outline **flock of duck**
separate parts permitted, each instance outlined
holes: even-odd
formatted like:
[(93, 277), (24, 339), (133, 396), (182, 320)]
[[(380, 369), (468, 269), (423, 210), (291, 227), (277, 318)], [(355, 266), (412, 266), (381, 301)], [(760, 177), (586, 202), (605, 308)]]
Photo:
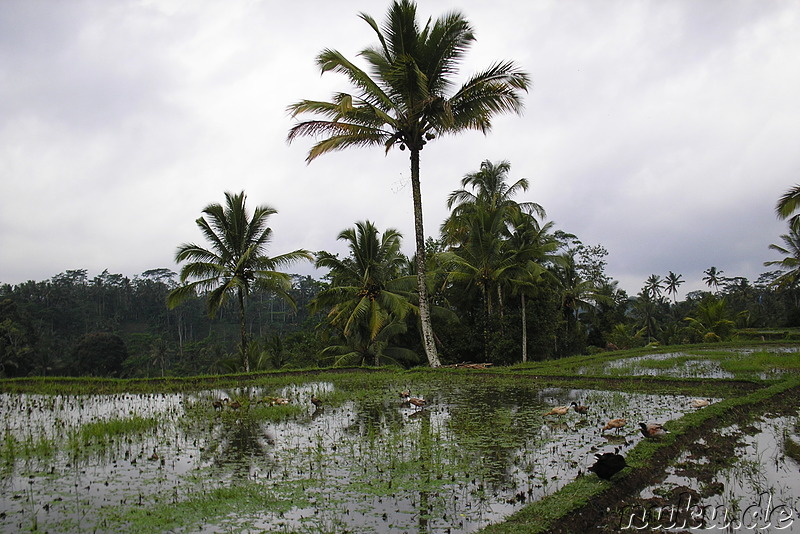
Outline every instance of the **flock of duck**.
[[(220, 411), (226, 408), (232, 410), (237, 410), (243, 406), (242, 402), (238, 400), (231, 401), (229, 398), (223, 398), (212, 401), (212, 406), (215, 411)], [(256, 400), (256, 404), (266, 404), (270, 406), (283, 405), (289, 404), (290, 402), (289, 398), (277, 397), (266, 397)], [(315, 401), (316, 397), (312, 396), (311, 402), (317, 406)]]
[[(602, 454), (595, 454), (596, 462), (587, 469), (593, 472), (603, 479), (608, 480), (627, 466), (625, 459), (619, 452), (619, 448), (615, 448), (614, 452), (606, 452)], [(581, 415), (586, 415), (589, 411), (589, 407), (573, 401), (568, 405), (554, 407), (542, 417), (554, 416), (563, 417), (571, 410)], [(661, 423), (651, 423), (639, 422), (639, 429), (644, 438), (657, 439), (669, 433)], [(424, 409), (427, 403), (423, 398), (411, 396), (410, 391), (406, 390), (400, 393), (401, 405), (411, 406), (419, 410)], [(601, 434), (613, 429), (617, 435), (627, 424), (627, 418), (615, 418), (608, 421), (602, 428)], [(231, 401), (227, 398), (212, 401), (213, 408), (218, 411), (227, 408), (234, 410), (239, 409), (243, 404), (239, 401)], [(289, 399), (280, 397), (266, 397), (258, 400), (256, 404), (268, 404), (269, 406), (289, 404)], [(690, 404), (692, 408), (701, 408), (707, 406), (711, 403), (711, 399), (693, 399)], [(310, 401), (316, 409), (322, 408), (323, 402), (312, 393)]]
[[(614, 452), (606, 452), (602, 454), (595, 454), (596, 462), (587, 469), (593, 472), (603, 479), (608, 480), (627, 466), (625, 459), (619, 452), (619, 448), (615, 448)], [(669, 433), (662, 424), (650, 422), (639, 422), (639, 429), (644, 438), (658, 439)], [(588, 414), (589, 406), (580, 405), (574, 401), (570, 405), (558, 406), (553, 408), (542, 417), (553, 416), (561, 417), (567, 414), (571, 408), (577, 413), (583, 415)], [(608, 421), (601, 429), (601, 434), (612, 429), (617, 434), (627, 425), (627, 418), (615, 418)], [(711, 399), (695, 399), (690, 402), (690, 406), (694, 408), (701, 408), (707, 406), (711, 403)]]

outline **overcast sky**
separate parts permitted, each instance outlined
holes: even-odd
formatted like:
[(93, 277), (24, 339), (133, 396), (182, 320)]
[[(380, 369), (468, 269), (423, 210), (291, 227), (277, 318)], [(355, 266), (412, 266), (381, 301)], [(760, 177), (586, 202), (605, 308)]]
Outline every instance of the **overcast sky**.
[[(328, 99), (335, 90), (350, 90), (343, 76), (318, 72), (313, 59), (325, 47), (335, 48), (356, 61), (359, 50), (376, 42), (373, 31), (356, 15), (363, 11), (383, 22), (389, 2), (360, 0), (278, 2), (250, 0), (202, 1), (4, 0), (0, 2), (0, 283), (46, 280), (68, 269), (87, 269), (90, 278), (106, 270), (132, 277), (152, 268), (178, 269), (173, 258), (179, 243), (204, 242), (194, 222), (208, 203), (224, 201), (224, 191), (246, 191), (249, 205), (268, 204), (279, 211), (269, 219), (275, 234), (270, 256), (296, 249), (343, 251), (335, 235), (359, 220), (373, 220), (381, 230), (394, 226), (404, 234), (406, 254), (414, 251), (408, 152), (355, 148), (304, 163), (311, 139), (287, 145), (287, 105), (301, 99)], [(523, 116), (501, 116), (488, 136), (473, 132), (435, 140), (422, 151), (421, 173), (426, 234), (435, 236), (447, 213), (445, 197), (485, 160), (510, 160), (512, 180), (527, 178), (532, 186), (522, 199), (540, 203), (557, 228), (575, 234), (587, 245), (601, 244), (609, 250), (607, 273), (633, 296), (650, 274), (680, 273), (686, 281), (680, 293), (703, 288), (703, 271), (710, 267), (754, 281), (776, 255), (767, 249), (788, 229), (773, 213), (778, 196), (800, 180), (800, 5), (794, 0), (658, 0), (654, 1), (538, 0), (420, 0), (418, 12), (425, 20), (459, 8), (473, 25), (478, 39), (461, 67), (464, 75), (481, 70), (496, 60), (511, 59), (530, 74), (533, 83)], [(314, 275), (312, 267), (298, 265), (291, 271)]]

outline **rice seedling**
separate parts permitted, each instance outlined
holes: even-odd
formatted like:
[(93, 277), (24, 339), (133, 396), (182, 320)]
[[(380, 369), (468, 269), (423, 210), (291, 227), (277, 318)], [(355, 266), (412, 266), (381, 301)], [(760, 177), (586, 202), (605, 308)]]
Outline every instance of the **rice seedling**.
[[(7, 487), (28, 488), (28, 475), (16, 460), (29, 454), (43, 459), (29, 500), (50, 505), (49, 513), (36, 512), (37, 528), (52, 532), (172, 529), (218, 531), (419, 531), (423, 523), (429, 531), (473, 532), (555, 492), (565, 491), (593, 460), (593, 452), (621, 448), (633, 465), (641, 461), (633, 451), (654, 450), (672, 441), (694, 418), (711, 416), (726, 406), (718, 401), (696, 414), (687, 401), (696, 396), (720, 398), (707, 383), (687, 381), (657, 383), (659, 378), (605, 382), (589, 377), (583, 383), (535, 378), (525, 369), (476, 372), (418, 370), (408, 373), (380, 371), (360, 374), (266, 375), (248, 379), (246, 384), (225, 383), (173, 393), (163, 392), (83, 394), (76, 388), (68, 395), (7, 395), (0, 401), (9, 426), (0, 439), (0, 459), (15, 458), (2, 474)], [(672, 433), (661, 443), (640, 445), (639, 420), (669, 422)], [(546, 421), (540, 416), (552, 405), (589, 405), (586, 415), (569, 411), (561, 420)], [(606, 439), (598, 431), (611, 417), (628, 417), (632, 427)], [(423, 410), (403, 404), (399, 393), (406, 390), (428, 401)], [(0, 506), (13, 514), (23, 509), (13, 498), (2, 496)], [(601, 360), (585, 358), (566, 363), (600, 369)], [(685, 355), (678, 359), (685, 365), (701, 356)], [(320, 410), (310, 402), (312, 394), (324, 402)], [(288, 398), (288, 404), (268, 403), (265, 399)], [(228, 398), (227, 406), (216, 409), (213, 401)], [(661, 362), (652, 368), (674, 369)], [(11, 527), (1, 518), (0, 531)]]

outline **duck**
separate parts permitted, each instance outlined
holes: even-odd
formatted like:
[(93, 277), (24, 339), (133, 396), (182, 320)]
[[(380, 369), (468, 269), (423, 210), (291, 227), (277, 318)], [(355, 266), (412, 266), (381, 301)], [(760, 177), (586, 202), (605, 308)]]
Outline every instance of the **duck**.
[(601, 454), (595, 454), (596, 460), (594, 464), (587, 469), (597, 474), (600, 479), (609, 480), (614, 475), (623, 469), (628, 466), (623, 456), (619, 454), (619, 450), (615, 449), (614, 453), (608, 452)]
[(549, 413), (544, 414), (544, 417), (551, 415), (555, 415), (562, 416), (566, 414), (569, 410), (570, 406), (558, 406), (553, 408), (548, 412)]
[(233, 401), (228, 403), (229, 408), (234, 409), (232, 410), (237, 410), (242, 406), (241, 402), (237, 401)]
[(580, 414), (584, 414), (588, 413), (588, 411), (589, 407), (584, 405), (579, 405), (574, 401), (572, 402), (571, 402), (570, 406), (572, 406), (575, 412)]
[(709, 399), (695, 399), (691, 401), (691, 407), (696, 408), (700, 408), (708, 406), (711, 402), (711, 400)]
[(408, 399), (410, 396), (410, 390), (405, 390), (400, 393), (400, 397), (404, 399)]
[(426, 401), (423, 399), (415, 397), (409, 397), (407, 400), (408, 402), (417, 408), (424, 409), (425, 405), (426, 405)]
[(156, 448), (153, 449), (153, 454), (147, 459), (151, 461), (156, 461), (160, 458), (156, 450)]
[(639, 424), (641, 432), (645, 438), (656, 438), (661, 437), (668, 433), (669, 433), (661, 424), (655, 423), (648, 423), (640, 422)]
[(311, 398), (310, 400), (313, 405), (318, 408), (322, 406), (322, 401), (312, 394)]
[(627, 421), (625, 418), (618, 418), (610, 420), (603, 428), (602, 432), (607, 431), (605, 430), (615, 429), (616, 433), (619, 433), (619, 430), (626, 425)]
[(225, 404), (223, 400), (216, 400), (212, 402), (212, 405), (215, 411), (221, 411), (224, 405)]

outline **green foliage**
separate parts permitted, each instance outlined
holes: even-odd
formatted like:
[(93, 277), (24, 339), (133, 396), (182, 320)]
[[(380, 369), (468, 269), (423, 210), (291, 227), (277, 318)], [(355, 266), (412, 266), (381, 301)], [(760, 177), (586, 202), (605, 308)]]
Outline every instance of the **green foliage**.
[(115, 334), (101, 332), (88, 334), (79, 339), (72, 352), (73, 372), (80, 376), (88, 375), (95, 376), (115, 376), (121, 372), (123, 363), (128, 356), (127, 347), (121, 337)]
[(475, 39), (471, 26), (461, 13), (454, 11), (421, 27), (417, 20), (417, 5), (409, 0), (399, 0), (392, 3), (383, 25), (378, 25), (372, 17), (362, 12), (361, 17), (374, 31), (379, 43), (363, 50), (360, 55), (370, 67), (366, 72), (335, 50), (327, 49), (318, 54), (317, 63), (323, 73), (331, 71), (344, 74), (352, 84), (356, 94), (338, 93), (329, 101), (302, 100), (288, 107), (293, 117), (308, 114), (316, 117), (296, 123), (290, 130), (287, 140), (308, 136), (318, 139), (306, 157), (309, 162), (323, 154), (352, 147), (381, 146), (388, 152), (394, 145), (410, 152), (412, 199), (414, 209), (417, 293), (422, 342), (430, 365), (436, 367), (440, 365), (431, 323), (420, 178), (420, 151), (438, 135), (474, 130), (486, 133), (491, 129), (493, 117), (502, 113), (522, 111), (522, 93), (527, 91), (530, 77), (509, 61), (497, 62), (485, 70), (471, 76), (459, 87), (454, 79), (464, 55)]
[(26, 314), (20, 311), (15, 301), (7, 298), (0, 301), (0, 377), (13, 376), (23, 376), (32, 370), (33, 366), (34, 354), (37, 338), (30, 317)]
[(225, 192), (226, 205), (210, 204), (202, 212), (206, 215), (195, 221), (206, 239), (212, 245), (208, 249), (192, 243), (180, 245), (176, 254), (176, 263), (187, 262), (182, 268), (180, 274), (181, 285), (171, 291), (167, 298), (168, 305), (172, 308), (199, 293), (206, 296), (209, 315), (213, 318), (224, 306), (228, 298), (234, 295), (238, 303), (241, 337), (240, 351), (244, 369), (249, 371), (247, 324), (246, 314), (247, 300), (255, 289), (272, 292), (291, 302), (289, 275), (276, 270), (303, 259), (311, 259), (310, 253), (303, 249), (273, 257), (266, 256), (266, 250), (272, 239), (272, 229), (266, 225), (268, 217), (278, 211), (266, 205), (256, 206), (251, 217), (246, 206), (246, 196), (243, 192), (236, 194)]

